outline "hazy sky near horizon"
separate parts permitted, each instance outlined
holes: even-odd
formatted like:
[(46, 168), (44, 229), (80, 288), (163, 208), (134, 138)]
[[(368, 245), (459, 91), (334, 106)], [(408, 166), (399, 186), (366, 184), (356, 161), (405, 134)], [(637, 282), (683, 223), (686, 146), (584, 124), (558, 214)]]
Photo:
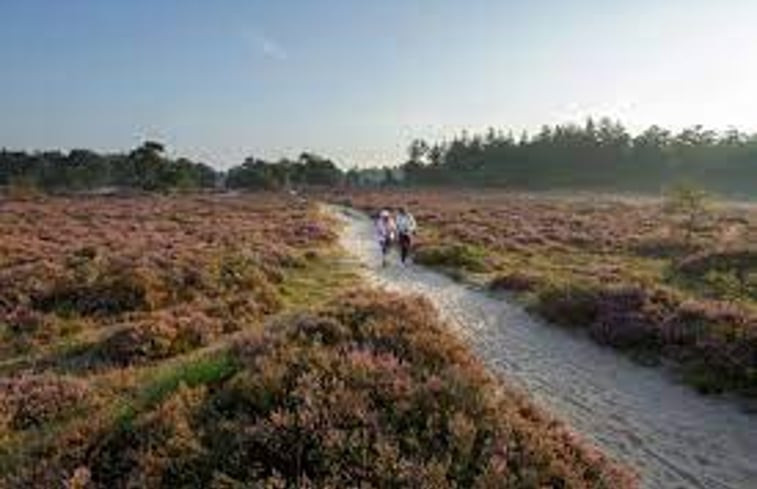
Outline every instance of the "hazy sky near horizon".
[(634, 131), (654, 123), (677, 129), (696, 124), (722, 129), (732, 126), (757, 132), (757, 0), (573, 0), (498, 1), (494, 0), (217, 0), (0, 0), (0, 145), (14, 149), (85, 148), (123, 151), (150, 137), (166, 143), (174, 153), (199, 159), (223, 168), (240, 163), (247, 154), (272, 159), (309, 150), (329, 156), (345, 166), (399, 163), (411, 138), (447, 138), (463, 129), (474, 131), (489, 127), (535, 130), (543, 123), (579, 121), (590, 115), (618, 118)]

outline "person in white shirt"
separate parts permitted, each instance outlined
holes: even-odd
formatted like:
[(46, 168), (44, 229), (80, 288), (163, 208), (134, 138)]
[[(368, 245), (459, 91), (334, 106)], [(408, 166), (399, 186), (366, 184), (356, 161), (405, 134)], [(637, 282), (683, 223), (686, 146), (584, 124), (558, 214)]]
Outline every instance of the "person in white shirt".
[(405, 264), (409, 256), (412, 243), (412, 237), (416, 230), (416, 222), (412, 214), (403, 207), (398, 209), (396, 218), (395, 218), (398, 235), (398, 241), (400, 249), (401, 260), (403, 264)]
[(387, 266), (387, 257), (396, 235), (396, 225), (394, 220), (388, 210), (382, 210), (376, 222), (376, 227), (377, 237), (382, 255), (382, 266)]

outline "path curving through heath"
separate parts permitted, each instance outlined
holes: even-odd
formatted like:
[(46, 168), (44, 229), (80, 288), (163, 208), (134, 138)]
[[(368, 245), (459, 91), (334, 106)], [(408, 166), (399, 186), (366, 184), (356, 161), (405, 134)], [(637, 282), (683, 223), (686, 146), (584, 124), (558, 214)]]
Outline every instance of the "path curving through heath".
[(335, 207), (335, 213), (345, 222), (340, 242), (358, 263), (369, 281), (391, 290), (422, 294), (432, 301), (446, 319), (493, 371), (525, 389), (545, 408), (568, 422), (578, 432), (617, 459), (634, 467), (641, 474), (644, 488), (757, 488), (757, 416), (744, 413), (733, 403), (718, 398), (701, 396), (688, 387), (674, 383), (660, 370), (638, 366), (616, 352), (596, 345), (582, 335), (546, 324), (526, 313), (517, 305), (457, 283), (438, 273), (416, 265), (402, 267), (394, 261), (388, 268), (382, 268), (371, 222), (359, 212)]

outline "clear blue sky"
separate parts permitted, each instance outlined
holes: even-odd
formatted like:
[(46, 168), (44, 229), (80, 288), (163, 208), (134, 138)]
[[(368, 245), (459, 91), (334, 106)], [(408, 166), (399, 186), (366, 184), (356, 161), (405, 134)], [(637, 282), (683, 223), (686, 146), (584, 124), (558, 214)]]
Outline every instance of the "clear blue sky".
[(757, 129), (757, 0), (524, 1), (486, 0), (276, 0), (0, 0), (0, 146), (21, 149), (90, 147), (101, 150), (126, 150), (148, 137), (162, 140), (175, 152), (227, 168), (249, 155), (274, 158), (308, 149), (334, 158), (345, 166), (396, 163), (413, 137), (441, 138), (463, 129), (476, 130), (489, 126), (535, 130), (540, 124), (579, 120), (591, 114), (620, 118), (635, 130), (654, 122), (675, 128), (700, 123), (718, 128), (733, 126), (752, 131)]

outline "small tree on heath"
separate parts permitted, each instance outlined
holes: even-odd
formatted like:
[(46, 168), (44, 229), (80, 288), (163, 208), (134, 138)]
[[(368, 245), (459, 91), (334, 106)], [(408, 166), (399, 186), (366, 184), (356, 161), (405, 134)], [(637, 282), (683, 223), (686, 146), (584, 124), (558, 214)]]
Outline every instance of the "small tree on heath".
[(693, 244), (694, 233), (702, 221), (706, 219), (709, 213), (711, 201), (710, 195), (703, 189), (693, 184), (687, 183), (680, 183), (670, 188), (666, 193), (665, 210), (671, 215), (680, 219), (680, 226), (683, 232), (686, 245), (689, 246)]

